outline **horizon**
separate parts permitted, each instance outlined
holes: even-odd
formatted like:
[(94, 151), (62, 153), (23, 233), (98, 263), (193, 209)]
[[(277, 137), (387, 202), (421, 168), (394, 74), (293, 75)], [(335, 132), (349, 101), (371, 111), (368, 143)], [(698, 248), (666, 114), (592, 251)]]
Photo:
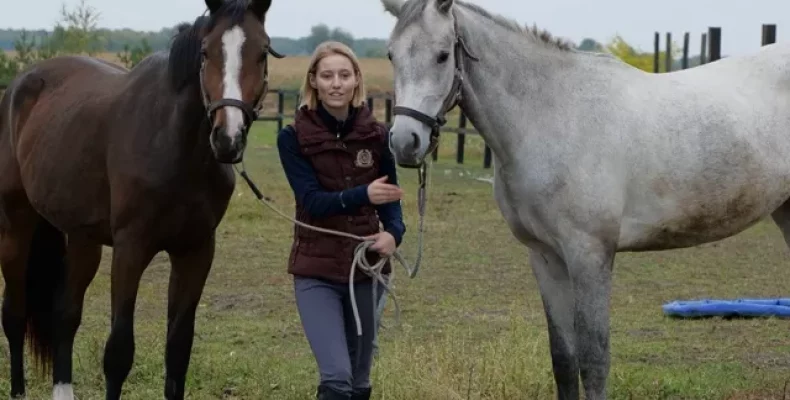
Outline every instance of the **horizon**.
[[(701, 36), (711, 26), (722, 27), (722, 53), (731, 56), (756, 51), (760, 46), (761, 24), (777, 24), (777, 43), (790, 37), (790, 4), (779, 0), (764, 0), (759, 7), (750, 7), (742, 2), (734, 1), (700, 0), (692, 3), (680, 0), (667, 0), (658, 7), (646, 7), (630, 0), (599, 0), (594, 6), (583, 0), (555, 0), (529, 5), (517, 4), (507, 0), (466, 0), (481, 5), (491, 12), (503, 15), (523, 25), (533, 25), (578, 44), (587, 37), (605, 44), (618, 34), (640, 51), (653, 52), (654, 31), (661, 34), (661, 50), (665, 48), (665, 34), (670, 31), (674, 42), (681, 46), (684, 32), (690, 32), (690, 54), (699, 53)], [(309, 35), (311, 26), (323, 23), (332, 28), (339, 27), (349, 32), (356, 38), (386, 39), (395, 21), (378, 0), (336, 0), (330, 4), (314, 0), (292, 1), (274, 0), (267, 16), (267, 29), (272, 37), (300, 38)], [(135, 3), (112, 3), (108, 0), (86, 0), (99, 14), (97, 26), (101, 28), (156, 32), (183, 22), (190, 22), (205, 11), (205, 1), (187, 0), (170, 0), (166, 3), (155, 0), (140, 0)], [(13, 11), (0, 14), (0, 29), (52, 30), (59, 17), (61, 4), (71, 7), (78, 5), (79, 1), (42, 0), (35, 2), (23, 2), (15, 4)], [(314, 10), (309, 14), (304, 11), (306, 7)], [(350, 16), (348, 9), (356, 11)]]

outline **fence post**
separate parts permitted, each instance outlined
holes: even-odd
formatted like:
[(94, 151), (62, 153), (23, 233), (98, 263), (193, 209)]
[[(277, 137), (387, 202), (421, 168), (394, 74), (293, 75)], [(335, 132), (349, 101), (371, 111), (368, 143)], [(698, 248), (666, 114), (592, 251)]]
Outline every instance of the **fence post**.
[(459, 115), (458, 129), (457, 140), (457, 150), (456, 159), (458, 164), (463, 164), (464, 158), (465, 136), (466, 118), (462, 111)]
[(702, 65), (707, 63), (707, 35), (706, 33), (702, 33), (701, 38), (701, 43), (700, 60), (699, 62), (701, 66)]
[(278, 111), (277, 124), (278, 128), (277, 132), (279, 132), (283, 129), (284, 119), (284, 91), (277, 89), (278, 99), (278, 104), (277, 113)]
[(690, 36), (689, 32), (685, 32), (684, 37), (683, 51), (682, 62), (682, 69), (687, 69), (689, 64), (688, 60), (689, 50), (689, 44)]
[(670, 32), (666, 32), (666, 44), (665, 67), (665, 72), (672, 72), (672, 64), (673, 60), (672, 55), (672, 39), (671, 41), (672, 36)]
[(708, 34), (709, 39), (710, 43), (709, 54), (709, 62), (713, 62), (719, 60), (721, 57), (721, 27), (709, 27)]
[(484, 150), (484, 154), (483, 167), (487, 169), (491, 167), (492, 157), (491, 148), (487, 145), (486, 144)]
[(385, 123), (386, 123), (388, 127), (390, 127), (392, 122), (392, 99), (388, 96), (385, 100)]
[(762, 24), (762, 46), (776, 43), (776, 24)]
[(660, 36), (659, 32), (655, 32), (654, 37), (654, 63), (653, 65), (654, 73), (659, 73), (659, 69), (660, 47)]

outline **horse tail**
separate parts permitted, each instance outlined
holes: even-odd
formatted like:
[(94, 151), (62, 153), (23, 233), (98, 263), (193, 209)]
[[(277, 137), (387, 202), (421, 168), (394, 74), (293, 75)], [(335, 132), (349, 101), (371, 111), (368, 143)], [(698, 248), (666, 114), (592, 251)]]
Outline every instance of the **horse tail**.
[(42, 217), (38, 221), (34, 231), (27, 261), (26, 278), (26, 308), (25, 315), (27, 327), (26, 334), (32, 352), (37, 365), (42, 373), (50, 370), (54, 358), (55, 332), (57, 325), (59, 307), (57, 301), (65, 283), (66, 269), (66, 238), (64, 234)]
[(11, 82), (6, 89), (0, 102), (0, 132), (6, 129), (7, 138), (1, 138), (4, 140), (9, 140), (10, 149), (15, 149), (18, 132), (27, 120), (40, 95), (44, 91), (45, 83), (44, 79), (40, 77), (35, 68), (33, 68), (22, 73)]

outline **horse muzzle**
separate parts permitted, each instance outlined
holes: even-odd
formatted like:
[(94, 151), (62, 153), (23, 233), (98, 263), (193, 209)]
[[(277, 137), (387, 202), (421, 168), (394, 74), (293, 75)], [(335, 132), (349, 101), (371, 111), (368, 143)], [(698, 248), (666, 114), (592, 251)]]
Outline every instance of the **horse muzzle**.
[(235, 164), (242, 161), (244, 152), (246, 148), (247, 135), (247, 131), (245, 127), (239, 127), (237, 132), (229, 135), (225, 127), (221, 126), (213, 129), (210, 136), (211, 147), (215, 158), (219, 163)]

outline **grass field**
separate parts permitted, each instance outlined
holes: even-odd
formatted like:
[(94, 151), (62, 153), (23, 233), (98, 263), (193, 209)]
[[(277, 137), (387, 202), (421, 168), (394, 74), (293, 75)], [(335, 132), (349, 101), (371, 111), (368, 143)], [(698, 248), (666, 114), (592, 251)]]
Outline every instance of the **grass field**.
[[(523, 249), (510, 235), (493, 201), (490, 184), (475, 179), (491, 173), (480, 168), (480, 150), (468, 150), (469, 167), (455, 165), (451, 154), (443, 152), (432, 170), (428, 199), (425, 259), (419, 276), (410, 281), (397, 265), (395, 284), (402, 311), (401, 325), (396, 327), (390, 302), (381, 339), (381, 353), (373, 372), (376, 399), (550, 399), (554, 397), (545, 321), (540, 298)], [(778, 319), (677, 321), (663, 317), (660, 305), (670, 300), (706, 297), (787, 296), (787, 251), (777, 227), (763, 222), (743, 234), (714, 245), (661, 253), (621, 254), (616, 261), (612, 308), (612, 370), (609, 387), (610, 399), (783, 399), (783, 388), (790, 375), (790, 338), (788, 323)], [(291, 281), (285, 270), (291, 238), (291, 225), (254, 200), (248, 187), (240, 180), (229, 211), (220, 227), (217, 257), (199, 308), (194, 349), (187, 386), (189, 399), (312, 399), (317, 373), (294, 306)], [(125, 389), (124, 400), (162, 398), (168, 264), (165, 254), (156, 258), (143, 277), (136, 312), (136, 359)], [(102, 350), (109, 331), (109, 248), (99, 272), (87, 294), (83, 322), (75, 343), (75, 389), (79, 399), (103, 399)], [(273, 148), (274, 126), (260, 122), (255, 128), (246, 159), (251, 176), (276, 205), (290, 214), (293, 200)], [(409, 231), (402, 247), (410, 261), (414, 259), (416, 222), (416, 172), (403, 169), (400, 176), (407, 195), (403, 202)], [(29, 399), (49, 399), (49, 381), (29, 373)], [(4, 339), (0, 347), (0, 396), (7, 396), (9, 388), (7, 345)]]

